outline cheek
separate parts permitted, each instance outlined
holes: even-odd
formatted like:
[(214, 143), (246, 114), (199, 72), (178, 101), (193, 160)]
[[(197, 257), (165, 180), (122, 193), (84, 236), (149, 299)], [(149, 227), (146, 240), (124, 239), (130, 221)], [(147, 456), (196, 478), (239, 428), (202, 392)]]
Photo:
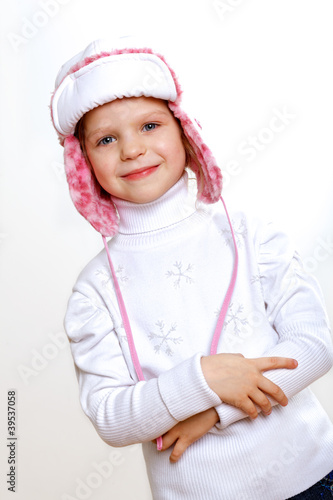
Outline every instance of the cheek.
[(180, 136), (179, 135), (177, 130), (171, 139), (165, 141), (163, 145), (163, 149), (165, 156), (171, 160), (178, 165), (184, 164), (183, 165), (185, 168), (186, 159), (186, 155), (184, 146)]
[(111, 173), (113, 169), (113, 165), (112, 158), (108, 157), (111, 155), (102, 154), (93, 152), (86, 151), (91, 165), (96, 175), (103, 176)]
[(174, 156), (177, 161), (177, 164), (179, 164), (179, 166), (185, 168), (186, 164), (186, 153), (185, 148), (181, 140), (179, 138), (179, 140), (175, 146), (174, 151)]

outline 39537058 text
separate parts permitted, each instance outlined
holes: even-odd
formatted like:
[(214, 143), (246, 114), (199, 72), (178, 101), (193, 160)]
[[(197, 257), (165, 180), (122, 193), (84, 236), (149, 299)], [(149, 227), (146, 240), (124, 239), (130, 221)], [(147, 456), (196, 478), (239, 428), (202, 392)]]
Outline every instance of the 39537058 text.
[(17, 473), (16, 468), (17, 461), (16, 450), (17, 445), (16, 428), (16, 420), (17, 416), (16, 407), (17, 401), (16, 394), (16, 390), (8, 390), (7, 393), (8, 400), (7, 401), (7, 413), (8, 435), (7, 440), (8, 456), (8, 460), (9, 469), (7, 473), (7, 482), (9, 491), (16, 492)]

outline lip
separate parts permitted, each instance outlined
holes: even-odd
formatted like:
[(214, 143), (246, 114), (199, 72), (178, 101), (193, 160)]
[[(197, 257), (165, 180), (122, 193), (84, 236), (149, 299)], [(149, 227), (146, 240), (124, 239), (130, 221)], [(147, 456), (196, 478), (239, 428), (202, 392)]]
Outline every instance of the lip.
[(147, 177), (152, 174), (158, 169), (159, 165), (152, 165), (154, 166), (145, 167), (138, 169), (132, 171), (127, 174), (122, 176), (123, 179), (130, 180), (138, 180)]

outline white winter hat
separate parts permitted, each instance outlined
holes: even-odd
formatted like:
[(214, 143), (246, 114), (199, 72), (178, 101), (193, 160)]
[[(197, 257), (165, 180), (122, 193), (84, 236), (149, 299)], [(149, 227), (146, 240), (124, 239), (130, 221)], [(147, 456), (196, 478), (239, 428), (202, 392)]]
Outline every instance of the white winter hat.
[[(123, 37), (110, 42), (99, 40), (90, 43), (86, 49), (75, 56), (62, 66), (56, 80), (55, 87), (51, 102), (51, 116), (61, 144), (64, 145), (65, 169), (72, 199), (79, 212), (104, 236), (113, 236), (118, 230), (118, 215), (110, 196), (102, 190), (85, 159), (78, 140), (74, 135), (76, 125), (83, 115), (96, 107), (120, 98), (147, 96), (165, 100), (175, 117), (179, 119), (182, 128), (200, 163), (204, 178), (202, 191), (197, 196), (206, 203), (214, 203), (219, 199), (222, 187), (222, 174), (210, 150), (203, 141), (198, 125), (180, 106), (182, 92), (174, 72), (166, 62), (164, 57), (131, 37)], [(189, 166), (200, 180), (201, 172), (193, 160)]]

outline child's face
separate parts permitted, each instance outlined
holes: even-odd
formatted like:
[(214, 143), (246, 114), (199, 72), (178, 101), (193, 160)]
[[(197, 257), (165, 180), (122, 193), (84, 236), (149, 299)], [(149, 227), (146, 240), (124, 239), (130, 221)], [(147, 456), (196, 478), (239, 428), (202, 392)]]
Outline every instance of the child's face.
[(84, 122), (85, 145), (87, 154), (97, 179), (101, 186), (112, 195), (125, 200), (137, 203), (147, 203), (159, 198), (177, 182), (183, 174), (185, 166), (185, 151), (181, 136), (181, 131), (178, 123), (164, 101), (159, 99), (142, 97), (119, 99), (93, 109), (85, 115)]

